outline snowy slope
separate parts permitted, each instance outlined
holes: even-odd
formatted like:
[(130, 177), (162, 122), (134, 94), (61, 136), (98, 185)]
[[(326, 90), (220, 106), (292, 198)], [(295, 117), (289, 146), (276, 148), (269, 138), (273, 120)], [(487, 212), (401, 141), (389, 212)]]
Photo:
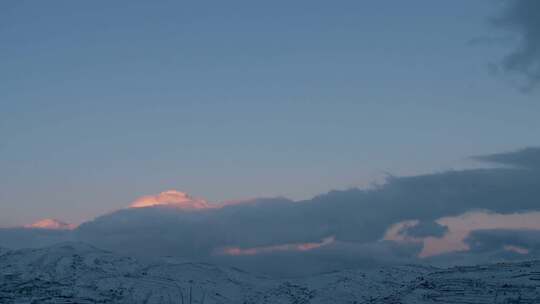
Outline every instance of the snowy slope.
[(0, 303), (187, 303), (192, 299), (192, 303), (362, 303), (540, 303), (540, 263), (534, 262), (440, 269), (418, 266), (384, 267), (367, 270), (349, 270), (291, 279), (276, 279), (254, 275), (235, 269), (197, 263), (176, 262), (172, 259), (149, 263), (141, 262), (79, 243), (66, 243), (43, 249), (29, 249), (12, 251), (0, 250)]

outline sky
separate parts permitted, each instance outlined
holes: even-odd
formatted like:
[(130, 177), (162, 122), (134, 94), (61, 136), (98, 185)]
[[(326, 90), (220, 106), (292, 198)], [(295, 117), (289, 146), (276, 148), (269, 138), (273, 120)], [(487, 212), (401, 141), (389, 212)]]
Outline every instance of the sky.
[[(310, 1), (214, 1), (210, 2), (168, 1), (95, 1), (87, 2), (1, 1), (0, 10), (0, 227), (26, 225), (40, 219), (52, 217), (76, 224), (130, 205), (137, 198), (175, 188), (213, 202), (250, 198), (282, 196), (296, 200), (308, 199), (331, 190), (363, 186), (388, 174), (404, 176), (475, 166), (468, 157), (515, 150), (538, 145), (540, 103), (536, 83), (539, 73), (537, 18), (528, 16), (515, 1), (339, 1)], [(522, 1), (534, 8), (534, 1)]]

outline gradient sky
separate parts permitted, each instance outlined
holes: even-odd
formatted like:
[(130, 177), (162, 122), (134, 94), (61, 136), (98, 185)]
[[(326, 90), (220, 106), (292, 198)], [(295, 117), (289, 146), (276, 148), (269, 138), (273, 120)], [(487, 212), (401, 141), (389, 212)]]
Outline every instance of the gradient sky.
[(0, 9), (0, 226), (21, 225), (47, 216), (77, 223), (102, 213), (124, 207), (141, 195), (156, 193), (170, 188), (185, 191), (212, 201), (281, 195), (300, 200), (329, 190), (364, 185), (387, 172), (400, 175), (441, 170), (463, 165), (467, 156), (510, 150), (538, 144), (540, 129), (538, 92), (522, 93), (500, 75), (490, 73), (489, 65), (500, 60), (510, 48), (511, 35), (492, 28), (487, 19), (498, 13), (498, 1), (344, 1), (217, 1), (209, 2), (165, 1), (157, 2), (139, 1), (1, 1)]

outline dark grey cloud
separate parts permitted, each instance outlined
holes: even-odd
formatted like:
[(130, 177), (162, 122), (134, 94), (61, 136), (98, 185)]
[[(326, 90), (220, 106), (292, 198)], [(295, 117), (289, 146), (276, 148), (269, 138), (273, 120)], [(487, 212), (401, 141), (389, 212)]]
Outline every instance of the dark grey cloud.
[(434, 221), (423, 221), (412, 227), (408, 228), (405, 232), (408, 236), (420, 238), (429, 237), (429, 236), (436, 237), (441, 237), (448, 232), (448, 227), (441, 225)]
[(479, 230), (472, 232), (470, 236), (466, 240), (468, 244), (473, 252), (485, 252), (498, 250), (502, 249), (506, 246), (513, 246), (525, 249), (529, 251), (529, 255), (534, 256), (534, 258), (540, 257), (540, 231), (536, 230), (522, 230), (500, 229), (491, 229), (487, 230)]
[(506, 0), (504, 10), (501, 15), (493, 19), (493, 23), (496, 27), (514, 32), (519, 36), (519, 42), (512, 52), (507, 55), (502, 61), (501, 66), (504, 71), (519, 75), (525, 78), (524, 89), (534, 89), (540, 82), (540, 1), (534, 0)]
[(472, 158), (480, 161), (512, 166), (521, 168), (540, 169), (540, 147), (530, 147), (528, 148), (522, 149), (515, 152), (507, 153), (500, 153), (478, 156)]

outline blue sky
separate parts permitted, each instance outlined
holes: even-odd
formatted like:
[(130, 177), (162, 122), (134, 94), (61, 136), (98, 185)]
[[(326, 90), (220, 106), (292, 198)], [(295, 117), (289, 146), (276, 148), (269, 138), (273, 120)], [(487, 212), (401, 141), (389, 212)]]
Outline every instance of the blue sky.
[[(0, 226), (23, 224), (44, 217), (57, 217), (74, 223), (128, 205), (135, 197), (174, 188), (215, 201), (249, 197), (282, 195), (300, 200), (333, 189), (362, 185), (385, 172), (402, 175), (448, 169), (462, 164), (465, 157), (537, 145), (540, 128), (538, 92), (522, 93), (502, 76), (490, 73), (489, 65), (499, 61), (512, 46), (505, 42), (510, 35), (492, 28), (487, 20), (500, 9), (495, 1), (412, 1), (266, 1), (163, 2), (123, 1), (59, 2), (5, 1), (0, 4), (0, 222)], [(471, 44), (472, 39), (494, 38), (491, 43)]]

